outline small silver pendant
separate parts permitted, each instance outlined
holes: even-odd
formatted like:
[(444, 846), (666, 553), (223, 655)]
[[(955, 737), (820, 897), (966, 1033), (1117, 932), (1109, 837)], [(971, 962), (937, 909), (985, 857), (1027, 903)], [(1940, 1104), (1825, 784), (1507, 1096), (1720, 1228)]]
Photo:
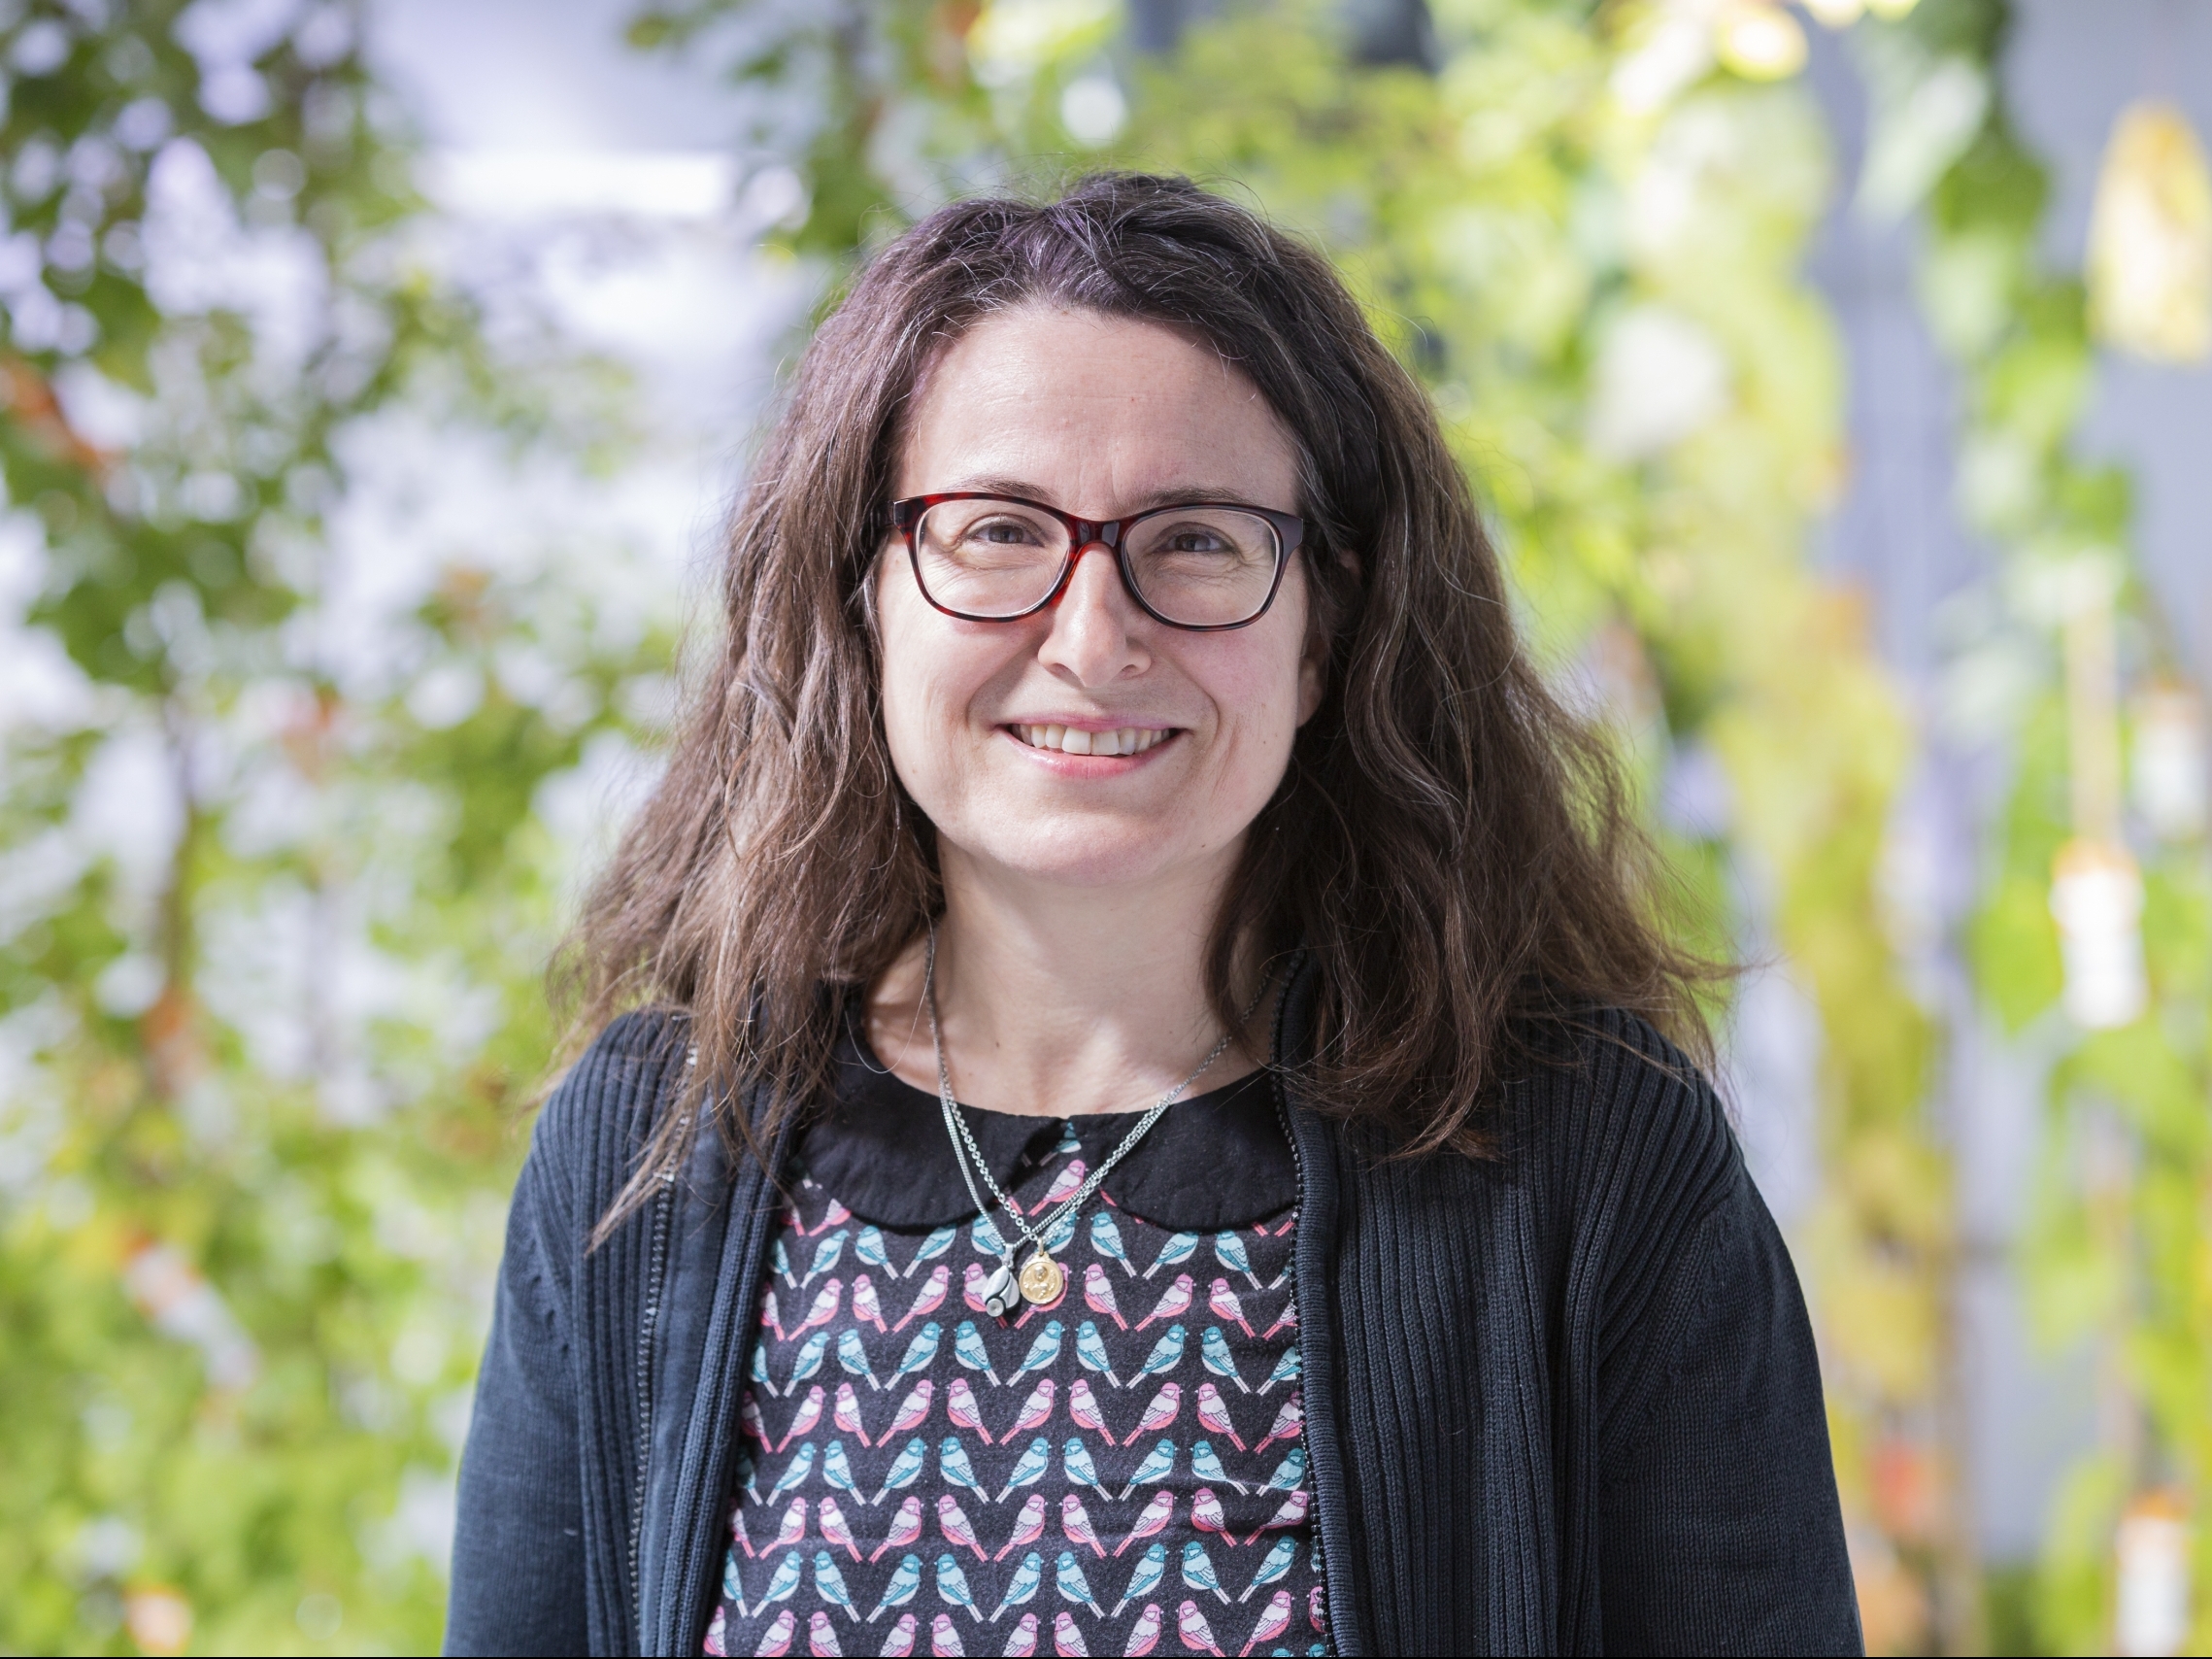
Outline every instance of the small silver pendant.
[(1013, 1263), (1013, 1252), (1009, 1250), (996, 1269), (986, 1276), (978, 1290), (986, 1310), (992, 1318), (1004, 1318), (1021, 1301), (1021, 1292)]

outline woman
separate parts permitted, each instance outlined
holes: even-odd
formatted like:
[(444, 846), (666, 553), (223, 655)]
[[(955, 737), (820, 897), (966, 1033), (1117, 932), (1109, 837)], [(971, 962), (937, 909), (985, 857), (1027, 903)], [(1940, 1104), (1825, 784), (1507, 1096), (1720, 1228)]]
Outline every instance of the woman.
[(724, 586), (727, 637), (661, 784), (588, 905), (575, 960), (593, 1043), (544, 1112), (519, 1190), (461, 1483), (450, 1652), (1848, 1651), (1860, 1643), (1811, 1337), (1789, 1261), (1711, 1092), (1695, 1072), (1694, 972), (1651, 928), (1647, 881), (1601, 751), (1551, 699), (1516, 641), (1501, 573), (1429, 408), (1320, 256), (1181, 180), (1091, 178), (1050, 206), (981, 200), (945, 209), (882, 253), (817, 337), (735, 520)]

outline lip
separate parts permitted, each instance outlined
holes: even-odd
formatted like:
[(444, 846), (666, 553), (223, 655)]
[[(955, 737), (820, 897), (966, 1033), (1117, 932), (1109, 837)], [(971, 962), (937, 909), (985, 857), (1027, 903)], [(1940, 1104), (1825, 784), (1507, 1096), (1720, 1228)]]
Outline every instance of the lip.
[[(1043, 715), (998, 724), (998, 734), (1031, 762), (1056, 775), (1075, 779), (1100, 779), (1123, 775), (1147, 765), (1173, 749), (1188, 729), (1164, 721), (1134, 718)], [(1149, 731), (1163, 731), (1170, 734), (1138, 754), (1114, 756), (1079, 755), (1033, 746), (1017, 733), (1015, 727), (1051, 725), (1092, 732), (1136, 728)]]

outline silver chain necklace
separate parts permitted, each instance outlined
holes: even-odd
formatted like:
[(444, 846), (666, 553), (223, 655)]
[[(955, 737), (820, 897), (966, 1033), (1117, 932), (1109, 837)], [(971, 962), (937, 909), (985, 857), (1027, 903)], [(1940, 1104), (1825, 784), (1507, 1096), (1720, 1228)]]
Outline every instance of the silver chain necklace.
[[(936, 938), (933, 922), (929, 928), (923, 995), (937, 1066), (941, 1109), (959, 1169), (980, 1216), (989, 1213), (977, 1188), (976, 1171), (1024, 1242), (1033, 1245), (1035, 1254), (1016, 1271), (1016, 1247), (1007, 1244), (998, 1267), (978, 1289), (989, 1315), (1003, 1318), (1016, 1304), (1017, 1295), (1034, 1305), (1056, 1303), (1064, 1289), (1065, 1271), (1053, 1256), (1046, 1239), (1082, 1210), (1111, 1170), (1140, 1142), (1172, 1103), (1226, 1051), (1234, 1032), (1224, 1033), (1197, 1067), (1155, 1103), (1114, 1150), (1040, 1226), (1025, 1218), (994, 1179), (955, 1100), (940, 1035), (934, 983)], [(1250, 1021), (1273, 981), (1270, 973), (1238, 1025)]]

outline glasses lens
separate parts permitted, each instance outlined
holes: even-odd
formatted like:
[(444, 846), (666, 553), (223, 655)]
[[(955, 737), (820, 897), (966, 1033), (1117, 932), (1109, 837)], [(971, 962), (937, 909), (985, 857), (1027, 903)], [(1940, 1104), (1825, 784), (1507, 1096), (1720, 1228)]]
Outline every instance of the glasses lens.
[(1194, 626), (1217, 626), (1249, 621), (1264, 606), (1275, 579), (1280, 548), (1273, 526), (1264, 519), (1228, 508), (1176, 508), (1145, 519), (1130, 527), (1127, 544), (1128, 560), (1139, 593), (1157, 614), (1173, 622)]
[(983, 618), (1011, 617), (1034, 608), (1047, 596), (1067, 556), (1069, 539), (1063, 525), (1047, 515), (1017, 503), (988, 499), (947, 501), (927, 509), (917, 526), (914, 539), (917, 567), (924, 592), (935, 603), (953, 611)]

